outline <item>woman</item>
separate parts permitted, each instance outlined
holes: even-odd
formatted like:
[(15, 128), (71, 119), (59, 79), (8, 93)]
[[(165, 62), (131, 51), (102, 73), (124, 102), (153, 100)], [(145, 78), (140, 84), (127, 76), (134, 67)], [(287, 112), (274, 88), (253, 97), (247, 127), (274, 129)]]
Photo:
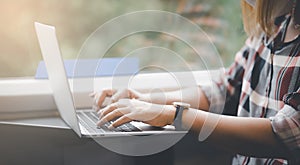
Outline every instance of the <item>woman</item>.
[[(215, 87), (221, 91), (227, 89), (227, 95), (224, 99), (225, 105), (224, 112), (237, 115), (237, 117), (213, 114), (220, 119), (212, 133), (206, 141), (229, 150), (237, 154), (234, 158), (233, 164), (285, 164), (287, 159), (289, 164), (300, 164), (300, 54), (299, 50), (300, 38), (299, 0), (242, 0), (243, 17), (245, 29), (249, 36), (244, 47), (237, 53), (235, 61), (227, 71), (222, 84)], [(162, 94), (143, 94), (129, 89), (120, 91), (108, 90), (93, 94), (100, 119), (98, 125), (102, 125), (107, 121), (117, 119), (110, 127), (112, 128), (133, 120), (138, 120), (154, 126), (163, 126), (174, 123), (177, 119), (183, 128), (190, 128), (194, 132), (199, 133), (209, 112), (209, 107), (213, 104), (209, 91), (204, 86), (176, 91), (169, 92)], [(182, 101), (190, 104), (192, 108), (184, 107), (180, 110), (177, 106), (170, 105), (176, 101)], [(100, 110), (105, 97), (112, 97), (113, 103)], [(190, 93), (188, 98), (179, 99), (182, 92)], [(167, 102), (162, 102), (162, 96), (167, 97)], [(196, 97), (195, 92), (199, 92), (201, 97)]]

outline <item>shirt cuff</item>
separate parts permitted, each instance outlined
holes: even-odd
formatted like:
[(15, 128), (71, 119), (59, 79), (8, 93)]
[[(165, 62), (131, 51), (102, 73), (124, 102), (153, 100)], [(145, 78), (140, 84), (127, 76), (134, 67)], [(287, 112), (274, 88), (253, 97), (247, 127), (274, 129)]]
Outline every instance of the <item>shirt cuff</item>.
[(295, 110), (294, 108), (286, 104), (277, 114), (276, 116), (270, 118), (272, 126), (274, 132), (282, 141), (288, 148), (291, 152), (292, 153), (295, 160), (292, 161), (299, 162), (300, 164), (300, 115), (300, 111)]
[(224, 109), (226, 95), (227, 94), (223, 92), (225, 91), (224, 89), (220, 89), (220, 85), (219, 87), (218, 85), (213, 83), (212, 85), (206, 86), (201, 86), (202, 91), (203, 91), (206, 96), (208, 100), (210, 105), (209, 112), (218, 114), (222, 114)]

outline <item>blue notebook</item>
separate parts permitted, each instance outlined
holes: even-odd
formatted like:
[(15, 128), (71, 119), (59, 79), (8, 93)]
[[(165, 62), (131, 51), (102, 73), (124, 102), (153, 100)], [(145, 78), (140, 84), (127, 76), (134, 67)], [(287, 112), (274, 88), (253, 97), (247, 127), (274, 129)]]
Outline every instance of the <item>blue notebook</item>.
[[(138, 72), (139, 68), (139, 62), (138, 58), (103, 58), (101, 59), (92, 59), (64, 60), (64, 64), (66, 71), (67, 77), (70, 78), (95, 77), (110, 76), (130, 75), (135, 74)], [(44, 61), (41, 61), (38, 66), (35, 77), (37, 79), (46, 79), (49, 77), (48, 76), (46, 68)]]

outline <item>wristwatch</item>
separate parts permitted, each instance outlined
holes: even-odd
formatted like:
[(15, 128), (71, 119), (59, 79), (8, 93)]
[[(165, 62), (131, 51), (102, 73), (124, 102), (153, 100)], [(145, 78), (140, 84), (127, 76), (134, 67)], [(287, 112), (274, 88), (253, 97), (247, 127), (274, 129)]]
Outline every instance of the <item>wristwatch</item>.
[(182, 127), (182, 114), (184, 110), (188, 110), (190, 108), (190, 104), (181, 102), (173, 102), (173, 106), (174, 105), (176, 109), (173, 125), (174, 125), (176, 130), (185, 130)]

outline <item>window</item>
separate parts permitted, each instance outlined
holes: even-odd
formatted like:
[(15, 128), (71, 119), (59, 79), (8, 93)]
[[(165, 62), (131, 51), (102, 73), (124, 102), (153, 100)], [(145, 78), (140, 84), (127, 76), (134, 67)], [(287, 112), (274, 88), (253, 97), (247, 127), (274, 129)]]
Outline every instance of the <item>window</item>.
[[(246, 36), (243, 31), (239, 1), (233, 0), (220, 1), (202, 0), (153, 0), (149, 1), (145, 0), (92, 0), (88, 1), (84, 0), (22, 0), (18, 1), (2, 0), (0, 8), (3, 14), (0, 16), (0, 20), (3, 24), (0, 29), (0, 92), (1, 117), (7, 119), (16, 118), (16, 114), (10, 112), (46, 111), (55, 109), (55, 106), (48, 80), (35, 80), (34, 77), (37, 67), (42, 58), (34, 27), (35, 21), (56, 26), (57, 35), (62, 53), (64, 59), (75, 59), (88, 36), (104, 23), (118, 16), (135, 11), (146, 10), (160, 10), (173, 12), (187, 18), (201, 27), (207, 34), (213, 42), (220, 54), (225, 66), (229, 66), (231, 63), (237, 50), (243, 45)], [(111, 47), (105, 55), (105, 57), (123, 57), (126, 53), (131, 52), (139, 48), (149, 46), (159, 46), (175, 52), (183, 56), (184, 60), (191, 64), (193, 70), (196, 70), (197, 82), (206, 83), (205, 75), (200, 70), (204, 69), (194, 57), (193, 53), (187, 45), (172, 36), (155, 32), (144, 32), (127, 36), (119, 41)], [(136, 77), (135, 85), (142, 89), (153, 85), (152, 81), (156, 78), (160, 79), (154, 83), (161, 87), (171, 88), (168, 79), (168, 75), (161, 73), (155, 74), (150, 77), (146, 74), (141, 74)], [(186, 71), (179, 65), (173, 65), (177, 63), (171, 58), (164, 58), (157, 55), (141, 59), (139, 64), (146, 65), (162, 65), (166, 66), (173, 71)], [(90, 88), (81, 90), (73, 95), (80, 101), (75, 101), (76, 106), (83, 107), (91, 105), (88, 95)], [(104, 86), (109, 86), (111, 81), (111, 77), (104, 77), (97, 80)], [(158, 68), (143, 69), (142, 72), (166, 72)], [(195, 39), (205, 43), (208, 41), (195, 35)], [(78, 82), (84, 84), (86, 80), (83, 79)], [(92, 55), (87, 58), (97, 58)], [(15, 105), (15, 100), (20, 101)], [(97, 88), (101, 88), (100, 84)]]
[[(2, 0), (0, 8), (3, 14), (0, 16), (0, 20), (3, 24), (0, 28), (0, 78), (25, 77), (33, 77), (39, 62), (42, 59), (34, 30), (33, 22), (36, 21), (53, 25), (57, 27), (57, 33), (62, 53), (65, 59), (74, 59), (78, 54), (80, 48), (89, 35), (97, 28), (108, 20), (123, 14), (139, 10), (161, 10), (175, 12), (191, 20), (202, 27), (212, 39), (222, 57), (225, 66), (228, 66), (232, 61), (236, 51), (240, 48), (245, 38), (242, 26), (240, 12), (239, 1), (233, 0), (222, 1), (200, 0), (156, 0), (150, 1), (144, 0), (140, 1), (132, 0), (125, 0), (121, 1), (113, 0), (94, 0), (90, 1), (80, 0), (50, 0), (26, 0), (18, 1)], [(123, 39), (112, 47), (107, 53), (106, 57), (113, 57), (122, 56), (123, 51), (136, 49), (142, 46), (153, 45), (158, 45), (179, 52), (186, 52), (186, 48), (184, 44), (169, 36), (152, 32), (146, 32), (141, 34), (134, 34)], [(188, 56), (184, 58), (190, 62), (194, 62), (193, 56)], [(182, 69), (178, 66), (171, 68), (177, 71)], [(150, 58), (143, 62), (150, 63), (154, 59)], [(194, 70), (201, 69), (195, 63)], [(158, 63), (164, 60), (157, 60)], [(156, 70), (149, 70), (151, 72)]]

